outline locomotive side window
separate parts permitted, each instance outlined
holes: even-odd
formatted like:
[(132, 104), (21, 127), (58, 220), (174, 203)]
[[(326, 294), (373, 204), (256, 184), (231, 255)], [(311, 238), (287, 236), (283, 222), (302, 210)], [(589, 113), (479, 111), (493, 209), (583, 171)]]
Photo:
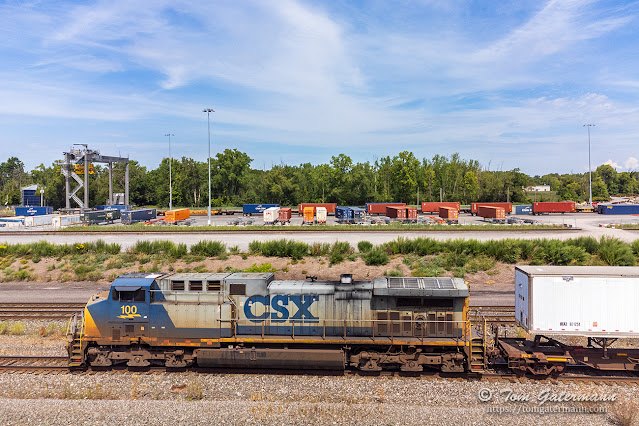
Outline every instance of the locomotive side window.
[(145, 292), (142, 288), (134, 289), (125, 289), (119, 290), (116, 288), (113, 292), (113, 300), (123, 302), (145, 302)]
[(185, 285), (184, 281), (171, 281), (171, 290), (177, 291), (181, 291), (185, 290)]
[(429, 298), (407, 297), (398, 297), (396, 303), (396, 307), (430, 307), (452, 309), (453, 307), (453, 299), (449, 298)]
[(229, 291), (230, 295), (245, 295), (246, 293), (246, 284), (235, 284), (231, 283), (230, 286)]

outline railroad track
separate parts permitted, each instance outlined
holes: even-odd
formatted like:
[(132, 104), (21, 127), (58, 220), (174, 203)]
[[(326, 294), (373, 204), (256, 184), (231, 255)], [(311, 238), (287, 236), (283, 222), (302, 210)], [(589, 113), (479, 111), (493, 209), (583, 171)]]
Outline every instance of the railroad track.
[(83, 309), (85, 305), (84, 303), (50, 303), (29, 302), (25, 303), (0, 303), (0, 320), (51, 320), (68, 319), (70, 315)]
[(35, 372), (39, 373), (46, 372), (68, 372), (68, 357), (64, 356), (26, 356), (4, 355), (0, 357), (0, 372)]
[(483, 321), (484, 318), (489, 322), (494, 324), (496, 323), (502, 325), (516, 325), (515, 308), (513, 305), (477, 305), (469, 307), (468, 315), (472, 321)]

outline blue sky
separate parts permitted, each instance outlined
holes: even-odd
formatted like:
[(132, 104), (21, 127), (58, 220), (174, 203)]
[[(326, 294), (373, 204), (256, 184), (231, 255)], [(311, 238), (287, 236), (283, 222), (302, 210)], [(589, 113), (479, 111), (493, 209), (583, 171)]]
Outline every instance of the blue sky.
[(172, 133), (173, 157), (188, 156), (205, 162), (207, 151), (207, 118), (202, 108), (216, 109), (211, 116), (212, 152), (234, 147), (252, 156), (256, 168), (269, 168), (274, 164), (322, 163), (342, 152), (358, 161), (370, 161), (405, 150), (413, 151), (419, 159), (459, 152), (463, 158), (479, 160), (485, 168), (507, 170), (517, 167), (529, 174), (588, 171), (588, 135), (584, 123), (592, 123), (592, 164), (608, 163), (621, 170), (639, 170), (639, 2), (575, 0), (538, 1), (406, 0), (387, 1), (221, 0), (206, 1), (126, 0), (53, 2), (0, 0), (0, 161), (15, 154), (31, 169), (41, 163), (50, 164), (74, 143), (85, 143), (107, 155), (125, 155), (153, 169), (168, 152), (168, 132)]

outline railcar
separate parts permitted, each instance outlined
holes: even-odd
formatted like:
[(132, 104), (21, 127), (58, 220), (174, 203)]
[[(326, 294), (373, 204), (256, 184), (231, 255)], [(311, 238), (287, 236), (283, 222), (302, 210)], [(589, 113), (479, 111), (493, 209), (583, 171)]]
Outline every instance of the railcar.
[(83, 311), (72, 318), (68, 336), (68, 349), (71, 367), (107, 367), (119, 364), (135, 367), (158, 365), (177, 368), (190, 366), (226, 368), (360, 369), (366, 371), (393, 369), (404, 371), (421, 371), (431, 368), (447, 372), (462, 372), (473, 368), (478, 359), (468, 320), (469, 290), (464, 279), (443, 277), (384, 277), (355, 282), (349, 274), (342, 275), (338, 281), (318, 281), (313, 277), (298, 281), (277, 281), (272, 273), (205, 274), (128, 274), (115, 279), (109, 290), (91, 297)]

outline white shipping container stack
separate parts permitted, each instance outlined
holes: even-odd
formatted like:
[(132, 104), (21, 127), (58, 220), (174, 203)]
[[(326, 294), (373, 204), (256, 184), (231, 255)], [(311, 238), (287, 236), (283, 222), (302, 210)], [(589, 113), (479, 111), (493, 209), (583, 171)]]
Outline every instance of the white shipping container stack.
[(30, 227), (52, 225), (54, 216), (56, 216), (52, 214), (47, 215), (43, 215), (29, 216), (25, 217), (25, 227)]
[(280, 207), (272, 207), (265, 209), (263, 213), (264, 224), (273, 224), (278, 220), (279, 216)]
[(327, 209), (324, 207), (317, 207), (316, 210), (316, 217), (317, 223), (326, 223), (327, 219)]
[(576, 335), (594, 337), (639, 337), (639, 267), (571, 266), (517, 266), (515, 272), (515, 313), (518, 324), (531, 334), (557, 335)]
[(55, 228), (60, 228), (73, 225), (80, 224), (81, 222), (79, 213), (74, 215), (55, 215), (52, 219), (52, 223)]

